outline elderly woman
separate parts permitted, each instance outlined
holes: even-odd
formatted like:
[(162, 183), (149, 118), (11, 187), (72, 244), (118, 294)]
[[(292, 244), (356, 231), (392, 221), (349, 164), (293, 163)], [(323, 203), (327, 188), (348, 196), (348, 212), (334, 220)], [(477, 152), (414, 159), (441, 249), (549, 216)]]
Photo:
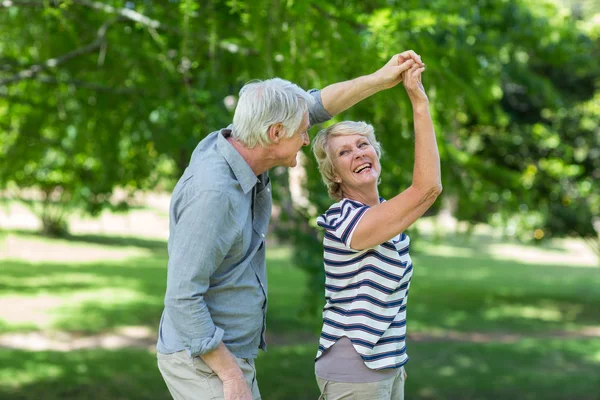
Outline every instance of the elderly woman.
[(378, 193), (381, 148), (375, 137), (372, 126), (363, 122), (341, 122), (319, 132), (314, 141), (313, 148), (323, 178), (331, 198), (337, 201), (316, 222), (325, 229), (324, 241), (325, 295), (326, 302), (323, 312), (323, 325), (316, 361), (315, 371), (322, 399), (361, 399), (376, 400), (403, 399), (406, 374), (403, 366), (408, 360), (405, 343), (406, 335), (406, 306), (413, 267), (409, 253), (409, 237), (403, 232), (425, 213), (441, 192), (440, 163), (434, 130), (428, 107), (428, 98), (421, 82), (422, 65), (415, 64), (404, 73), (403, 82), (413, 108), (415, 134), (415, 158), (412, 185), (388, 201), (381, 198)]

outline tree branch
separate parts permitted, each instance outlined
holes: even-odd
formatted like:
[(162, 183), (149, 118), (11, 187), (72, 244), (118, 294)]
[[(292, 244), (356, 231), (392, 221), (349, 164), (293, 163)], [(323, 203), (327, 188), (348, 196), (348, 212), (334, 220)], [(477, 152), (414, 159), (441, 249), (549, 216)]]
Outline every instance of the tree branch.
[[(152, 28), (180, 33), (180, 29), (166, 25), (157, 20), (152, 19), (134, 10), (127, 8), (118, 8), (99, 2), (87, 0), (69, 0), (68, 3), (79, 5), (101, 11), (111, 14), (115, 14), (126, 19), (133, 21)], [(0, 7), (23, 6), (44, 6), (49, 5), (57, 7), (66, 2), (65, 0), (49, 0), (45, 1), (41, 0), (0, 0)]]
[(29, 0), (4, 0), (0, 1), (0, 7), (9, 8), (7, 7), (20, 6), (43, 6), (44, 4), (39, 1)]
[(116, 14), (122, 17), (142, 24), (152, 28), (173, 31), (180, 31), (177, 29), (166, 25), (157, 20), (154, 20), (140, 13), (128, 8), (117, 8), (98, 2), (86, 0), (70, 0), (72, 3), (103, 11), (107, 13)]
[(96, 83), (79, 80), (66, 80), (58, 79), (54, 77), (46, 76), (39, 76), (35, 79), (41, 83), (52, 84), (63, 84), (75, 86), (77, 88), (81, 88), (88, 89), (96, 91), (103, 92), (118, 94), (142, 94), (145, 92), (137, 88), (115, 87), (106, 86)]
[(34, 65), (12, 76), (12, 77), (0, 80), (0, 87), (26, 79), (31, 79), (41, 72), (47, 69), (52, 68), (64, 63), (69, 60), (78, 56), (90, 53), (100, 48), (101, 45), (104, 41), (108, 27), (119, 18), (115, 18), (105, 22), (98, 30), (96, 38), (93, 42), (89, 44), (56, 58), (52, 58), (47, 60), (41, 64)]

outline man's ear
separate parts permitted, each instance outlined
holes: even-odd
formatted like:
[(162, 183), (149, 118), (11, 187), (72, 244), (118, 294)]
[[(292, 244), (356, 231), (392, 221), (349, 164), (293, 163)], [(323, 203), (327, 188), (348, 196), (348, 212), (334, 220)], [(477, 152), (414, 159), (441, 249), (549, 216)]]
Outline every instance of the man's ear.
[(272, 125), (268, 128), (268, 134), (269, 138), (272, 143), (279, 143), (279, 142), (283, 135), (283, 127), (281, 123), (277, 123)]

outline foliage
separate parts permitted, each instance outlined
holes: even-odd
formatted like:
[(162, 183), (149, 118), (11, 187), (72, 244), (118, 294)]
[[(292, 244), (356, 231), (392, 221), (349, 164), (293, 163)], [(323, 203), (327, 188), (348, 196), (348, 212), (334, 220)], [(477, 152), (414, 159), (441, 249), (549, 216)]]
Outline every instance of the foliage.
[[(216, 1), (142, 2), (75, 0), (17, 0), (2, 3), (0, 50), (0, 187), (35, 188), (46, 230), (66, 230), (64, 209), (97, 213), (104, 207), (126, 205), (132, 191), (155, 187), (160, 178), (176, 179), (184, 169), (197, 142), (207, 134), (230, 123), (238, 89), (250, 79), (281, 76), (309, 89), (373, 72), (397, 52), (411, 47), (422, 55), (428, 67), (424, 80), (428, 91), (442, 158), (444, 194), (457, 218), (473, 223), (495, 221), (511, 228), (505, 231), (523, 238), (576, 234), (597, 242), (599, 236), (591, 218), (598, 215), (598, 129), (599, 29), (585, 15), (573, 14), (546, 1), (498, 0), (367, 1)], [(366, 120), (373, 124), (385, 151), (380, 195), (388, 199), (410, 184), (412, 168), (412, 113), (403, 89), (398, 86), (363, 102), (336, 119)], [(313, 220), (330, 205), (311, 156), (306, 148), (306, 188), (310, 205), (300, 206), (291, 201), (287, 172), (273, 174), (275, 183), (283, 187), (277, 201), (285, 216), (282, 226), (297, 249), (296, 262), (311, 273), (312, 288), (318, 292), (322, 274), (319, 234)], [(442, 200), (433, 205), (432, 214), (441, 208)], [(115, 188), (123, 189), (115, 202)]]

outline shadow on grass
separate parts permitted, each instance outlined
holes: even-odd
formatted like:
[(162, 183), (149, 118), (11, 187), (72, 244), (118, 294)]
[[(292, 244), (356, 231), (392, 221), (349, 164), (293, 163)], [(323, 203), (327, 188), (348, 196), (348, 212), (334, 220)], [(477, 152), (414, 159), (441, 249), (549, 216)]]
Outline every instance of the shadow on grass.
[[(538, 340), (527, 340), (512, 344), (426, 343), (408, 344), (411, 360), (407, 366), (409, 376), (406, 388), (406, 398), (427, 400), (458, 399), (462, 400), (515, 398), (529, 400), (585, 400), (600, 399), (596, 388), (600, 386), (600, 376), (597, 372), (600, 367), (600, 359), (592, 359), (600, 350), (600, 342), (589, 340), (548, 341)], [(261, 354), (257, 360), (258, 380), (264, 398), (277, 400), (298, 399), (316, 399), (319, 395), (313, 374), (316, 345), (298, 345), (278, 348)]]
[(449, 233), (442, 238), (437, 238), (430, 234), (418, 234), (418, 241), (433, 242), (436, 244), (443, 244), (458, 248), (464, 248), (478, 251), (481, 254), (489, 254), (486, 250), (488, 246), (492, 245), (503, 244), (522, 246), (528, 246), (539, 249), (556, 252), (565, 252), (564, 248), (559, 245), (556, 241), (551, 240), (547, 240), (527, 242), (520, 241), (515, 238), (501, 238), (488, 234), (479, 233), (471, 235), (461, 234), (453, 234)]
[[(524, 334), (545, 334), (551, 331), (574, 330), (588, 326), (600, 326), (600, 275), (596, 268), (547, 265), (522, 264), (512, 261), (492, 259), (483, 254), (470, 257), (418, 254), (413, 257), (414, 269), (408, 305), (408, 331), (430, 333), (451, 330), (467, 332), (514, 332)], [(309, 316), (301, 314), (308, 277), (303, 272), (291, 265), (289, 257), (268, 262), (269, 282), (269, 297), (268, 328), (271, 332), (283, 334), (304, 332), (309, 333), (319, 332), (321, 323), (320, 311)]]
[(445, 257), (420, 254), (414, 257), (414, 273), (411, 285), (408, 312), (409, 330), (450, 329), (465, 331), (513, 331), (531, 333), (593, 325), (597, 326), (600, 321), (600, 308), (596, 307), (600, 300), (600, 275), (595, 268), (520, 264), (513, 261), (493, 260), (484, 256), (470, 257)]
[[(4, 261), (0, 263), (3, 272), (0, 281), (0, 295), (4, 296), (40, 298), (40, 302), (46, 302), (48, 297), (56, 298), (57, 305), (50, 310), (53, 318), (52, 328), (87, 333), (94, 333), (125, 325), (145, 325), (156, 331), (161, 316), (166, 285), (166, 255), (115, 262), (75, 264), (71, 263), (65, 264), (55, 263), (33, 264), (15, 261)], [(23, 331), (18, 327), (5, 324), (0, 324), (0, 331)], [(28, 309), (22, 309), (23, 313), (27, 313)], [(18, 301), (14, 306), (18, 308)]]
[(125, 236), (91, 235), (92, 234), (78, 235), (67, 235), (63, 237), (53, 238), (44, 235), (37, 231), (25, 230), (0, 230), (0, 235), (13, 234), (26, 237), (48, 241), (55, 240), (64, 240), (75, 243), (84, 243), (99, 245), (121, 247), (136, 247), (158, 253), (166, 252), (167, 248), (167, 241), (163, 240)]
[(166, 252), (167, 248), (167, 241), (143, 238), (113, 236), (93, 235), (72, 235), (66, 238), (66, 239), (73, 242), (87, 243), (100, 245), (124, 247), (129, 246), (137, 247), (160, 253)]
[[(419, 254), (414, 256), (414, 273), (408, 306), (408, 332), (442, 332), (446, 330), (532, 334), (556, 330), (573, 329), (600, 324), (600, 276), (596, 268), (522, 264), (512, 261), (492, 259), (483, 254), (468, 257)], [(167, 254), (165, 242), (141, 239), (88, 235), (76, 237), (75, 241), (125, 247), (136, 246), (152, 250), (154, 256), (124, 260), (80, 264), (66, 263), (30, 263), (18, 261), (1, 261), (0, 294), (16, 296), (56, 296), (64, 299), (63, 305), (56, 309), (54, 328), (92, 333), (124, 325), (145, 325), (155, 330), (161, 315), (166, 281)], [(309, 342), (320, 329), (321, 314), (301, 315), (307, 282), (305, 273), (292, 265), (289, 251), (279, 248), (271, 248), (268, 253), (269, 297), (267, 327), (271, 334), (290, 337), (276, 343), (297, 343), (301, 338)], [(10, 326), (5, 323), (0, 326), (1, 331), (11, 330)]]
[(0, 368), (3, 372), (0, 376), (0, 398), (13, 400), (40, 399), (50, 400), (73, 399), (101, 400), (110, 399), (166, 399), (171, 398), (156, 365), (156, 356), (149, 351), (124, 349), (117, 351), (93, 350), (66, 352), (31, 352), (12, 350), (0, 350)]
[[(600, 352), (600, 342), (591, 340), (525, 340), (512, 344), (424, 343), (409, 344), (408, 350), (411, 358), (407, 366), (408, 378), (406, 388), (406, 398), (416, 400), (497, 400), (511, 398), (530, 400), (598, 400), (599, 375), (600, 361), (597, 356)], [(166, 399), (170, 397), (157, 369), (155, 355), (144, 350), (124, 350), (118, 351), (90, 350), (65, 353), (4, 350), (0, 354), (0, 398), (18, 400), (42, 398), (47, 400), (70, 399)], [(318, 389), (313, 374), (316, 345), (297, 345), (272, 348), (266, 353), (261, 353), (257, 361), (258, 381), (263, 398), (271, 400), (315, 400), (318, 396)]]

